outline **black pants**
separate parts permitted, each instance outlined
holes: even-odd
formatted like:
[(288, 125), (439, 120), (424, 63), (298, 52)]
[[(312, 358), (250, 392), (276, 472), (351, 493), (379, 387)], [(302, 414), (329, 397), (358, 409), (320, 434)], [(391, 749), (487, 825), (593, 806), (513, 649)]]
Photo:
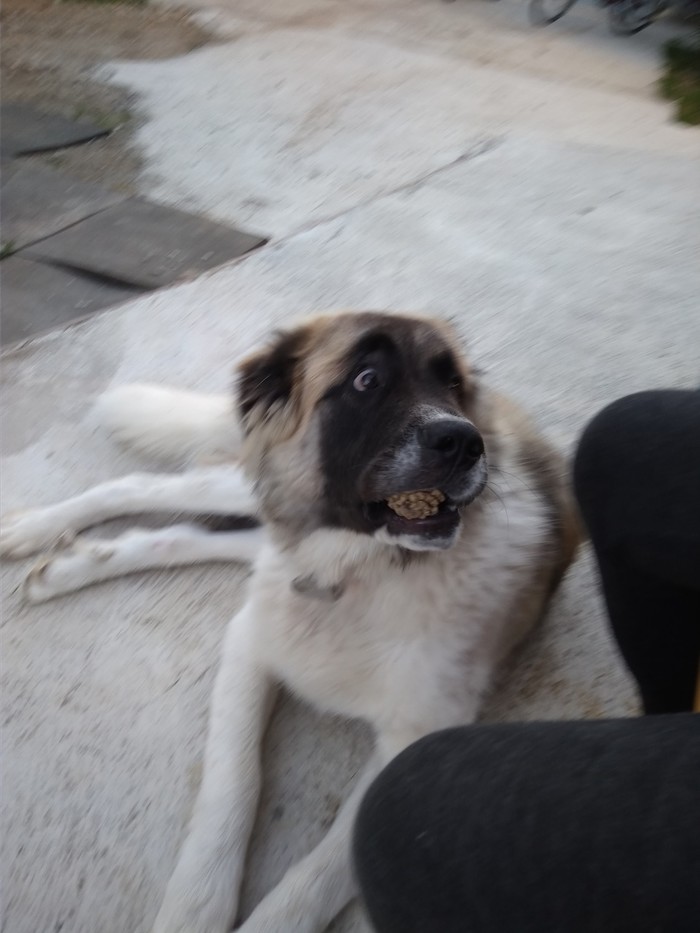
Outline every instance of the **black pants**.
[(613, 403), (594, 419), (583, 434), (575, 461), (574, 479), (577, 498), (594, 547), (612, 629), (622, 653), (639, 686), (646, 713), (674, 712), (692, 709), (700, 652), (700, 391), (671, 391), (642, 392)]
[[(539, 723), (468, 727), (437, 733), (413, 745), (390, 764), (368, 791), (357, 821), (354, 845), (356, 871), (366, 908), (377, 933), (689, 933), (700, 928), (700, 716), (688, 713), (603, 722)], [(582, 437), (575, 465), (575, 488), (595, 551), (613, 632), (639, 687), (646, 713), (669, 713), (691, 709), (700, 652), (700, 392), (646, 392), (617, 402), (595, 418)]]

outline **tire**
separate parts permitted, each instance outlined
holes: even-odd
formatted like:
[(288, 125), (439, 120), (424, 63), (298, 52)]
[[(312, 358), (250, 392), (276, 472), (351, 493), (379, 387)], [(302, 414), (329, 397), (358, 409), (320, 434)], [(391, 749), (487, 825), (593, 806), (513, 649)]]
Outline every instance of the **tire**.
[(631, 36), (640, 32), (652, 24), (666, 8), (666, 3), (652, 0), (619, 0), (608, 7), (608, 22), (610, 30), (613, 34), (621, 36)]
[(551, 24), (558, 20), (575, 4), (576, 0), (530, 0), (528, 8), (528, 14), (531, 24), (537, 26), (543, 26)]

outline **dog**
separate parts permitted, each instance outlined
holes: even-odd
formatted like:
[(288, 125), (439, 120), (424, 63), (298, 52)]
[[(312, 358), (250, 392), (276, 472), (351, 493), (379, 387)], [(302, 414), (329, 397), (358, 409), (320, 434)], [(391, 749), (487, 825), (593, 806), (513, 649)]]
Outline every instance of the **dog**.
[(36, 602), (121, 574), (152, 568), (216, 560), (252, 562), (247, 599), (227, 629), (213, 695), (202, 780), (187, 835), (154, 925), (154, 933), (226, 933), (234, 920), (261, 779), (259, 751), (276, 685), (282, 684), (321, 710), (368, 721), (376, 732), (375, 750), (322, 843), (287, 873), (239, 928), (246, 933), (310, 933), (322, 930), (354, 895), (349, 842), (356, 810), (369, 783), (398, 752), (434, 730), (474, 722), (498, 664), (536, 623), (576, 551), (580, 529), (561, 460), (515, 404), (491, 391), (468, 361), (450, 324), (417, 316), (357, 311), (314, 317), (278, 334), (239, 365), (235, 403), (227, 396), (204, 396), (152, 386), (127, 386), (110, 391), (98, 402), (97, 411), (117, 439), (153, 456), (185, 456), (197, 464), (181, 474), (140, 474), (106, 483), (63, 503), (7, 518), (0, 545), (5, 556), (22, 557), (112, 517), (157, 510), (256, 519), (258, 527), (213, 531), (193, 523), (130, 533), (110, 541), (80, 540), (40, 561), (27, 578), (27, 597)]

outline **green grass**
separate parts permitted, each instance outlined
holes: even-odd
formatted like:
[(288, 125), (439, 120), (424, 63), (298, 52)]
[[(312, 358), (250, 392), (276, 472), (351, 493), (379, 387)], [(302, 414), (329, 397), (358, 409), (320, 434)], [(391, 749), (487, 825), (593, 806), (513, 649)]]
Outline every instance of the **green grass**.
[(676, 116), (679, 121), (693, 125), (700, 125), (700, 31), (690, 41), (672, 40), (664, 46), (664, 73), (659, 83), (659, 89), (662, 96), (676, 102)]

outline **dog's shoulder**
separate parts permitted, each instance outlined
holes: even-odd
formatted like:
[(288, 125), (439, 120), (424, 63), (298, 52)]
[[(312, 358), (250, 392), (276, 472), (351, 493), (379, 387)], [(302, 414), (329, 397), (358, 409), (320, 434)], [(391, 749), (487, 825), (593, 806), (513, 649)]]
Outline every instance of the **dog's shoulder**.
[(506, 480), (513, 499), (533, 492), (545, 507), (547, 523), (551, 531), (551, 551), (558, 556), (557, 571), (554, 575), (555, 583), (571, 562), (584, 535), (578, 511), (572, 491), (569, 465), (564, 457), (537, 427), (529, 414), (511, 398), (500, 393), (491, 391), (483, 394), (482, 406), (490, 467), (495, 476), (494, 489), (498, 486), (498, 476)]

